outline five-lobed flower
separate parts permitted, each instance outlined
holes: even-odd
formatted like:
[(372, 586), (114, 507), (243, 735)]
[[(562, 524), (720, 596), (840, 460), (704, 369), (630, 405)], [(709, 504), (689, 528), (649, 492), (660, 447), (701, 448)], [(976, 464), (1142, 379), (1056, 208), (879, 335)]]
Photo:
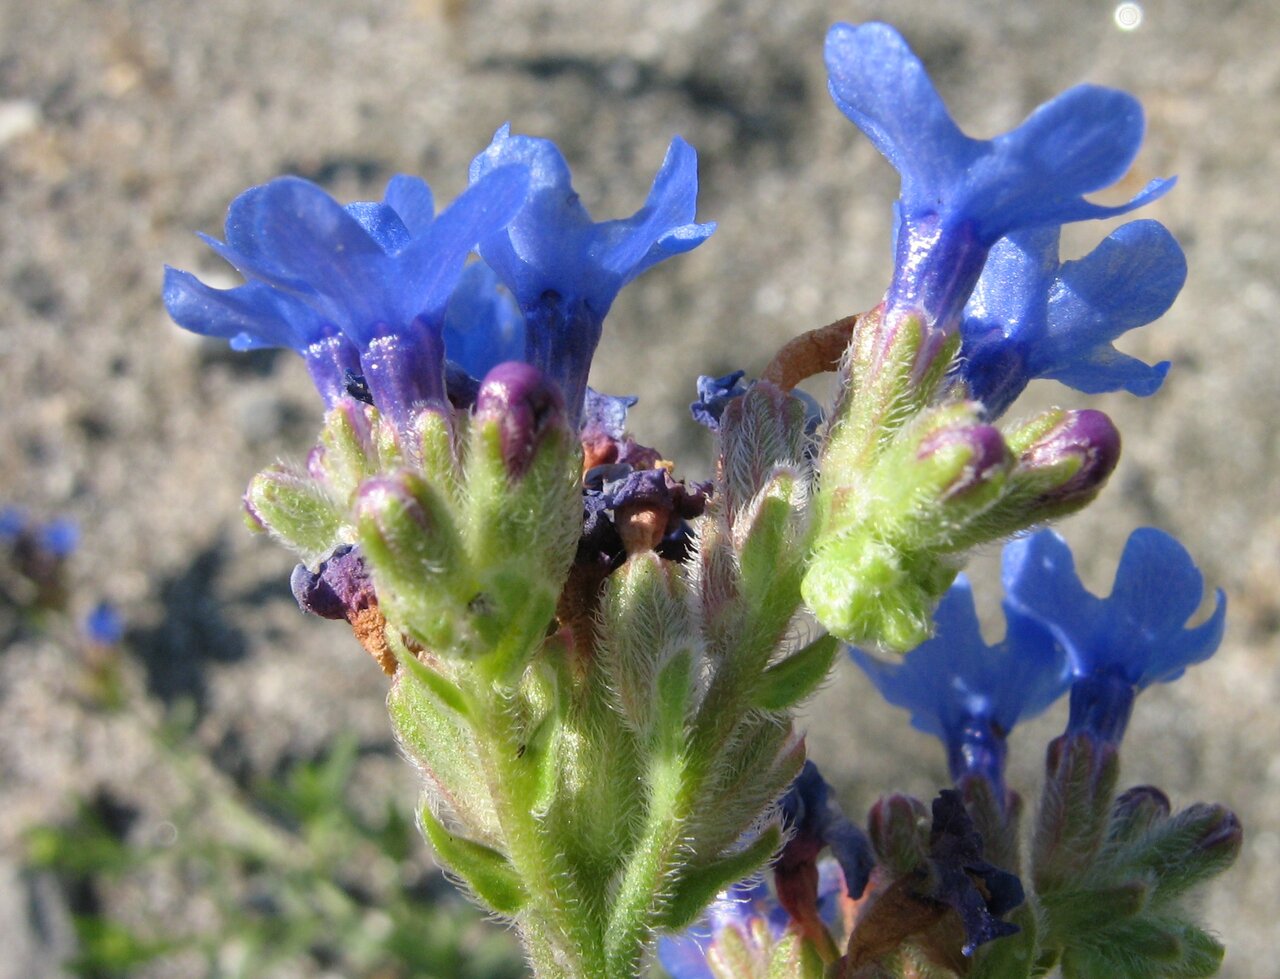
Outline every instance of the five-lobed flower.
[(1154, 528), (1140, 528), (1131, 534), (1122, 553), (1111, 594), (1101, 599), (1087, 591), (1077, 576), (1071, 552), (1064, 539), (1047, 529), (1007, 545), (1002, 558), (1007, 605), (1040, 620), (1066, 649), (1073, 679), (1068, 734), (1085, 732), (1102, 741), (1118, 745), (1127, 726), (1136, 693), (1154, 683), (1174, 681), (1191, 665), (1208, 659), (1219, 646), (1225, 626), (1226, 596), (1218, 590), (1214, 611), (1206, 621), (1189, 629), (1186, 624), (1199, 608), (1204, 592), (1203, 578), (1185, 548), (1169, 534)]
[(572, 187), (570, 170), (560, 150), (550, 140), (511, 134), (508, 124), (498, 129), (489, 147), (471, 162), (471, 179), (474, 185), (496, 170), (515, 164), (527, 167), (532, 179), (527, 201), (509, 224), (490, 229), (480, 240), (479, 252), (514, 296), (525, 316), (526, 347), (523, 359), (539, 368), (561, 387), (572, 423), (580, 419), (591, 359), (601, 335), (603, 321), (621, 287), (668, 257), (694, 249), (714, 232), (714, 223), (696, 224), (697, 162), (695, 149), (678, 137), (673, 139), (644, 206), (630, 218), (594, 223)]
[(1088, 85), (1077, 86), (1038, 108), (1016, 129), (988, 141), (969, 138), (955, 125), (919, 60), (893, 28), (877, 22), (855, 26), (839, 22), (828, 31), (825, 50), (830, 92), (840, 110), (864, 132), (901, 175), (901, 193), (896, 207), (895, 268), (883, 308), (886, 335), (892, 337), (905, 319), (918, 319), (924, 334), (918, 366), (923, 369), (958, 326), (962, 309), (979, 278), (989, 250), (1001, 238), (1017, 231), (1121, 214), (1154, 200), (1172, 187), (1172, 180), (1155, 180), (1128, 203), (1107, 207), (1087, 201), (1083, 195), (1112, 185), (1126, 173), (1143, 137), (1141, 105), (1126, 93)]
[(911, 711), (911, 725), (942, 740), (946, 748), (950, 775), (957, 784), (970, 775), (983, 778), (992, 785), (997, 800), (1005, 800), (1003, 774), (1007, 750), (1006, 737), (1017, 723), (1041, 713), (1069, 688), (1070, 679), (1064, 649), (1042, 622), (1005, 601), (1006, 635), (1001, 642), (989, 646), (982, 637), (969, 582), (961, 574), (940, 602), (935, 614), (936, 634), (896, 663), (885, 663), (860, 649), (850, 648), (850, 653), (888, 702)]

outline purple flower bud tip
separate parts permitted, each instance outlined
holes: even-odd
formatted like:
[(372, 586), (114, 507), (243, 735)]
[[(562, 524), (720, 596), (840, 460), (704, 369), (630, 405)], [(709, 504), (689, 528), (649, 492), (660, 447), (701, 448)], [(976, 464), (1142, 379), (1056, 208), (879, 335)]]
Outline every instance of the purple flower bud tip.
[(384, 526), (387, 508), (395, 508), (394, 512), (413, 520), (425, 527), (429, 522), (427, 513), (406, 483), (403, 472), (400, 476), (382, 476), (370, 478), (361, 483), (356, 496), (356, 511), (361, 519), (370, 518), (380, 526)]
[(1128, 818), (1140, 812), (1150, 813), (1152, 822), (1167, 818), (1171, 811), (1171, 803), (1167, 795), (1157, 787), (1148, 785), (1141, 785), (1131, 788), (1118, 796), (1113, 805), (1113, 816), (1117, 818)]
[(918, 457), (922, 459), (941, 451), (947, 451), (962, 445), (969, 450), (969, 459), (961, 473), (947, 490), (947, 496), (958, 496), (984, 483), (991, 478), (992, 474), (1006, 466), (1009, 458), (1008, 450), (1001, 432), (993, 426), (978, 424), (941, 429), (931, 434), (920, 445)]
[(1022, 463), (1034, 468), (1054, 465), (1073, 456), (1080, 460), (1080, 467), (1073, 476), (1049, 494), (1053, 499), (1063, 501), (1095, 492), (1106, 482), (1118, 463), (1121, 449), (1120, 433), (1107, 415), (1099, 411), (1086, 409), (1067, 412), (1062, 424), (1024, 453)]
[(476, 398), (476, 418), (482, 420), (493, 419), (499, 423), (503, 459), (509, 473), (518, 478), (526, 472), (545, 433), (556, 427), (564, 427), (566, 423), (565, 403), (559, 389), (533, 365), (512, 361), (495, 366), (485, 377)]
[(1243, 827), (1237, 815), (1232, 811), (1220, 806), (1202, 806), (1207, 816), (1204, 835), (1197, 841), (1196, 848), (1201, 852), (1213, 850), (1227, 850), (1238, 851), (1243, 841)]

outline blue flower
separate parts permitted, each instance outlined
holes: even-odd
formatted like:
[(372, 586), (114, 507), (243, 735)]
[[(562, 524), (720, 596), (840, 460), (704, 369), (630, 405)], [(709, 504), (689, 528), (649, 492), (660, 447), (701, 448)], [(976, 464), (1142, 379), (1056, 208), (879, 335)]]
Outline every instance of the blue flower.
[(1070, 681), (1064, 651), (1048, 630), (1005, 600), (1003, 605), (1007, 624), (1005, 639), (991, 647), (982, 638), (969, 583), (962, 574), (941, 601), (935, 614), (936, 635), (893, 664), (884, 663), (857, 648), (849, 651), (888, 702), (911, 711), (912, 726), (941, 739), (947, 749), (950, 774), (957, 783), (968, 774), (989, 779), (1002, 800), (1006, 737), (1017, 722), (1042, 712), (1067, 690)]
[(227, 291), (210, 288), (188, 273), (166, 268), (164, 299), (170, 314), (178, 324), (197, 333), (229, 339), (234, 348), (288, 347), (304, 355), (321, 394), (330, 405), (345, 393), (347, 369), (364, 374), (376, 405), (402, 426), (417, 403), (444, 402), (444, 349), (442, 336), (446, 307), (467, 257), (481, 237), (503, 226), (523, 203), (529, 178), (521, 167), (502, 167), (475, 184), (437, 218), (427, 183), (404, 175), (392, 177), (382, 202), (362, 202), (342, 207), (317, 185), (295, 177), (280, 178), (239, 195), (228, 210), (225, 244), (206, 237), (211, 247), (245, 276), (247, 284)]
[(574, 424), (581, 410), (591, 359), (600, 337), (603, 321), (619, 289), (658, 262), (696, 247), (714, 231), (714, 224), (694, 223), (697, 187), (696, 152), (678, 136), (672, 142), (644, 206), (630, 218), (594, 223), (572, 187), (567, 161), (551, 141), (511, 134), (508, 125), (498, 129), (490, 146), (471, 163), (472, 183), (509, 164), (526, 165), (533, 176), (527, 203), (508, 226), (491, 230), (480, 242), (480, 253), (515, 297), (525, 316), (527, 333), (526, 359), (560, 384)]
[(1077, 86), (1038, 108), (1017, 129), (988, 141), (966, 137), (954, 123), (916, 56), (894, 29), (881, 23), (835, 25), (828, 32), (825, 51), (830, 92), (840, 110), (861, 128), (901, 175), (901, 194), (897, 204), (896, 269), (884, 303), (890, 327), (902, 316), (920, 316), (936, 345), (957, 326), (962, 307), (978, 279), (989, 249), (1002, 237), (1019, 230), (1125, 213), (1158, 197), (1172, 187), (1172, 181), (1155, 181), (1128, 203), (1109, 208), (1089, 202), (1082, 195), (1112, 185), (1126, 173), (1141, 141), (1144, 123), (1140, 103), (1125, 93), (1092, 86)]
[(105, 646), (112, 646), (120, 643), (124, 633), (124, 621), (118, 609), (109, 602), (103, 601), (97, 604), (85, 618), (83, 629), (86, 636), (92, 643)]
[(1129, 330), (1153, 321), (1169, 308), (1186, 279), (1186, 263), (1181, 249), (1171, 234), (1157, 221), (1143, 220), (1122, 225), (1085, 258), (1060, 264), (1058, 255), (1059, 227), (1044, 227), (1014, 233), (994, 244), (960, 324), (962, 343), (962, 373), (973, 397), (983, 402), (992, 418), (1003, 413), (1033, 378), (1050, 378), (1089, 394), (1122, 389), (1143, 397), (1158, 390), (1169, 368), (1168, 361), (1152, 366), (1117, 351), (1110, 342)]
[(1036, 618), (1052, 631), (1066, 649), (1074, 679), (1068, 733), (1084, 731), (1117, 745), (1122, 738), (1136, 693), (1153, 683), (1174, 681), (1192, 664), (1206, 660), (1217, 648), (1224, 632), (1226, 603), (1224, 594), (1218, 590), (1215, 610), (1208, 620), (1193, 629), (1185, 626), (1200, 606), (1204, 591), (1203, 578), (1185, 549), (1171, 536), (1152, 527), (1133, 531), (1122, 554), (1110, 596), (1101, 599), (1086, 591), (1076, 574), (1070, 549), (1062, 538), (1047, 529), (1006, 546), (1002, 564), (1008, 603)]
[(55, 518), (39, 528), (37, 537), (39, 546), (47, 553), (57, 559), (66, 559), (79, 547), (80, 535), (78, 524), (70, 518)]

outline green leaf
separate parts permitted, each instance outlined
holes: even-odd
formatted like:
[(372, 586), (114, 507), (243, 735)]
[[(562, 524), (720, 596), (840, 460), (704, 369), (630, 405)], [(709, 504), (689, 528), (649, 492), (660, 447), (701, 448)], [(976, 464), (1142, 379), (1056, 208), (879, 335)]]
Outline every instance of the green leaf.
[(840, 649), (840, 642), (833, 635), (824, 635), (799, 651), (768, 668), (761, 677), (752, 697), (753, 705), (762, 710), (777, 712), (789, 710), (811, 695), (826, 678)]
[(507, 858), (496, 850), (463, 837), (452, 835), (428, 808), (424, 807), (421, 814), (424, 833), (440, 858), (452, 872), (463, 878), (481, 899), (497, 912), (509, 915), (516, 914), (527, 901), (527, 894), (523, 885)]
[(750, 844), (742, 850), (705, 865), (686, 869), (676, 883), (661, 919), (660, 928), (664, 930), (680, 930), (690, 925), (712, 901), (717, 893), (758, 870), (781, 845), (782, 835), (777, 825), (770, 825)]

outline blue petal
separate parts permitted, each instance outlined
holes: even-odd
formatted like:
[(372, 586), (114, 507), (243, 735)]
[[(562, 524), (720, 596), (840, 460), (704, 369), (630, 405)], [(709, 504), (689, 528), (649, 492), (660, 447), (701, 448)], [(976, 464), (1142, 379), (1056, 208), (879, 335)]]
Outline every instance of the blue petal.
[(283, 288), (302, 281), (314, 294), (316, 308), (339, 327), (354, 342), (363, 347), (387, 325), (407, 322), (413, 316), (401, 316), (395, 299), (399, 290), (395, 269), (381, 245), (350, 213), (319, 187), (300, 178), (286, 177), (270, 181), (249, 203), (241, 217), (261, 254), (270, 256), (270, 264), (255, 267), (253, 274)]
[(715, 223), (694, 224), (697, 193), (697, 158), (695, 148), (679, 137), (674, 137), (644, 205), (632, 218), (597, 225), (597, 232), (605, 244), (598, 256), (599, 265), (621, 277), (620, 287), (666, 258), (695, 248), (715, 231)]
[(385, 253), (393, 253), (403, 247), (410, 239), (410, 233), (396, 211), (385, 203), (371, 202), (353, 202), (344, 208), (378, 244)]
[(415, 236), (428, 228), (434, 217), (434, 198), (429, 186), (423, 179), (411, 175), (397, 174), (390, 179), (384, 194), (383, 203), (395, 211), (410, 234)]
[(912, 712), (912, 725), (947, 742), (971, 719), (993, 721), (1006, 735), (1019, 721), (1039, 714), (1065, 692), (1069, 681), (1062, 649), (1047, 630), (1006, 604), (1007, 634), (1002, 642), (991, 648), (982, 639), (969, 584), (962, 574), (943, 598), (935, 615), (936, 635), (909, 653), (898, 664), (885, 664), (854, 648), (850, 652), (888, 702)]
[(301, 351), (324, 334), (323, 322), (315, 312), (304, 304), (284, 295), (262, 282), (252, 282), (229, 290), (219, 290), (208, 286), (189, 273), (166, 266), (162, 297), (169, 314), (178, 325), (197, 334), (231, 340), (236, 349), (280, 347)]
[(1055, 533), (1044, 531), (1005, 547), (1006, 588), (1009, 602), (1049, 627), (1066, 647), (1076, 676), (1081, 679), (1117, 670), (1127, 682), (1140, 689), (1154, 683), (1177, 679), (1187, 666), (1207, 659), (1218, 648), (1225, 622), (1225, 599), (1219, 591), (1215, 611), (1209, 620), (1194, 629), (1185, 629), (1186, 622), (1198, 609), (1203, 593), (1203, 579), (1185, 550), (1170, 534), (1148, 528), (1135, 531), (1125, 548), (1111, 595), (1102, 600), (1086, 592), (1076, 575), (1068, 547)]
[(1149, 201), (1172, 185), (1153, 185), (1132, 201), (1110, 208), (1083, 201), (1083, 194), (1109, 186), (1124, 176), (1141, 143), (1144, 126), (1140, 103), (1126, 93), (1094, 86), (1077, 86), (1035, 110), (1020, 127), (991, 141), (987, 152), (973, 162), (963, 179), (966, 217), (974, 222), (978, 238), (991, 243), (1013, 229), (1121, 214)]
[(868, 137), (904, 178), (904, 196), (914, 196), (948, 184), (980, 154), (983, 144), (964, 135), (954, 123), (922, 65), (897, 31), (881, 22), (856, 26), (838, 22), (827, 33), (824, 53), (829, 75), (829, 90), (837, 105)]
[(1174, 237), (1157, 221), (1143, 220), (1123, 224), (1085, 258), (1063, 264), (1058, 285), (1049, 301), (1048, 326), (1050, 341), (1041, 355), (1046, 367), (1041, 373), (1090, 394), (1122, 388), (1143, 397), (1158, 390), (1169, 364), (1149, 366), (1114, 350), (1109, 342), (1127, 331), (1153, 321), (1167, 311), (1185, 282), (1187, 269), (1184, 254)]
[(475, 262), (465, 267), (447, 305), (444, 318), (444, 340), (447, 359), (475, 378), (483, 378), (491, 368), (500, 363), (522, 359), (525, 347), (525, 333), (524, 320), (510, 293), (499, 284), (495, 273), (482, 262)]
[(397, 256), (404, 322), (423, 314), (428, 320), (442, 314), (471, 251), (482, 238), (498, 233), (520, 209), (528, 193), (529, 175), (523, 167), (505, 166), (493, 170), (483, 179), (474, 182)]

